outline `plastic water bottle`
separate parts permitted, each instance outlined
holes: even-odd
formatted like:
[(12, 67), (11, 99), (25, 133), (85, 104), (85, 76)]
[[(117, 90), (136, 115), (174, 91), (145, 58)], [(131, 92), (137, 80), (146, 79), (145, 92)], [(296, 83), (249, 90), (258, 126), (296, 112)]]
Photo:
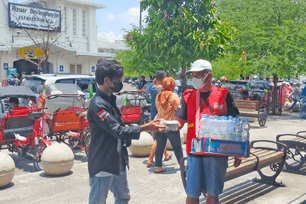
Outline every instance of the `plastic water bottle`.
[(249, 134), (250, 136), (249, 132), (250, 128), (249, 119), (245, 119), (244, 123), (243, 124), (242, 140), (244, 142), (249, 140)]
[(212, 125), (211, 127), (212, 122), (211, 124), (212, 119), (210, 118), (213, 118), (208, 116), (210, 115), (205, 115), (206, 119), (205, 123), (203, 124), (204, 128), (204, 137), (211, 137), (211, 131)]
[[(204, 114), (203, 127), (203, 133), (202, 131), (203, 137), (207, 137), (206, 136), (207, 129), (209, 132), (210, 127), (208, 126), (209, 120), (209, 115), (208, 114)], [(211, 134), (207, 135), (210, 136), (210, 135)]]
[(243, 118), (238, 118), (239, 124), (239, 129), (240, 141), (242, 141), (243, 125)]
[(227, 136), (227, 118), (225, 117), (221, 117), (219, 123), (219, 138), (225, 140)]
[(219, 139), (219, 131), (218, 124), (219, 126), (218, 121), (219, 123), (218, 118), (217, 116), (213, 116), (211, 120), (211, 127), (212, 131), (211, 135), (212, 135), (211, 137), (215, 139)]
[(234, 125), (235, 129), (235, 140), (237, 141), (241, 141), (241, 130), (240, 121), (238, 117), (236, 120), (235, 118), (235, 127)]
[(205, 117), (204, 119), (205, 115), (203, 113), (202, 116), (199, 122), (199, 137), (203, 137), (204, 135), (204, 123)]
[(232, 141), (236, 140), (235, 131), (235, 120), (232, 116), (232, 118), (229, 118), (227, 121), (227, 135), (226, 139), (228, 140), (232, 140)]

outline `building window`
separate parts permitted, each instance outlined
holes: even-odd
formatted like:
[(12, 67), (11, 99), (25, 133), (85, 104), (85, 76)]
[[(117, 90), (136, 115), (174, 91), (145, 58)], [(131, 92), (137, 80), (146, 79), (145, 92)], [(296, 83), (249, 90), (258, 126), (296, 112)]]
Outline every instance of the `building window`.
[(73, 74), (82, 74), (82, 65), (78, 65), (70, 64), (70, 73)]
[(85, 37), (86, 37), (86, 22), (85, 24), (86, 20), (85, 22), (86, 13), (85, 10), (82, 10), (82, 36)]
[(71, 74), (75, 74), (75, 65), (70, 65), (70, 72)]
[(77, 65), (77, 74), (82, 74), (82, 66), (81, 65)]
[(77, 13), (76, 9), (73, 9), (73, 35), (76, 36), (77, 34)]

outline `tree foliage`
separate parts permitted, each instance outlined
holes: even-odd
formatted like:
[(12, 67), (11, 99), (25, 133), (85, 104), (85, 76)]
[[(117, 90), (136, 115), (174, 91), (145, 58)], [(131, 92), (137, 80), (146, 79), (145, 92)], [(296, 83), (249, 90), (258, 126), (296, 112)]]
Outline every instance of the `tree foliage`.
[[(306, 41), (305, 37), (306, 11), (305, 9), (306, 5), (305, 1), (272, 0), (270, 1), (246, 0), (224, 0), (219, 1), (218, 14), (223, 20), (228, 21), (237, 29), (235, 36), (235, 40), (226, 56), (218, 59), (214, 61), (217, 77), (222, 76), (222, 69), (227, 73), (231, 70), (236, 74), (228, 74), (229, 78), (234, 79), (238, 73), (245, 72), (249, 74), (254, 74), (258, 73), (262, 76), (265, 72), (267, 77), (272, 73), (278, 74), (278, 76), (283, 77), (305, 73), (305, 55)], [(245, 51), (244, 55), (241, 54)]]
[(131, 51), (117, 56), (117, 60), (121, 60), (122, 63), (133, 70), (133, 73), (145, 73), (143, 72), (153, 73), (157, 70), (162, 69), (170, 73), (181, 72), (182, 78), (185, 79), (186, 68), (190, 67), (191, 63), (198, 59), (206, 59), (211, 61), (224, 54), (225, 50), (229, 48), (229, 44), (233, 39), (233, 30), (228, 23), (220, 21), (216, 14), (216, 5), (214, 1), (202, 0), (178, 1), (180, 0), (144, 0), (141, 5), (142, 9), (148, 9), (148, 16), (146, 20), (147, 27), (141, 30), (135, 28), (128, 33), (126, 43), (131, 47)]

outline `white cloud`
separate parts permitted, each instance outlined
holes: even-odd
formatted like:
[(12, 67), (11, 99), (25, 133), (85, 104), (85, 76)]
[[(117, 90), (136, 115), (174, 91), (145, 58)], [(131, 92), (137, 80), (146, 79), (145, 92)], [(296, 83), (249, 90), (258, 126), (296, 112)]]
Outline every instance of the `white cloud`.
[(109, 21), (111, 21), (115, 19), (115, 15), (113, 13), (109, 12), (107, 15), (108, 22)]
[(108, 31), (110, 32), (102, 32), (98, 33), (98, 40), (99, 38), (102, 39), (106, 39), (110, 42), (112, 43), (116, 41), (114, 40), (123, 40), (123, 35), (120, 35), (116, 36), (116, 34), (112, 31)]
[[(139, 7), (133, 7), (129, 8), (127, 12), (125, 12), (120, 15), (119, 16), (121, 20), (122, 21), (123, 21), (130, 24), (137, 24), (139, 23), (140, 9)], [(148, 14), (148, 13), (149, 12), (146, 11), (142, 12), (142, 21), (144, 21), (144, 20)]]

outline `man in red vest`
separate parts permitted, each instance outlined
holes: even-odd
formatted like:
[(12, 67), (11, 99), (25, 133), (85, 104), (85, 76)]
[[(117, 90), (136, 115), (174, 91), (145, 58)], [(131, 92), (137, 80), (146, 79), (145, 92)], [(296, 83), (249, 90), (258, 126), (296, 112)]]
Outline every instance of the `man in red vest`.
[[(230, 115), (234, 117), (238, 115), (239, 112), (230, 94), (226, 88), (213, 87), (211, 81), (212, 79), (212, 67), (209, 61), (200, 59), (194, 62), (191, 68), (187, 73), (187, 74), (191, 73), (193, 85), (195, 89), (189, 89), (184, 92), (179, 106), (175, 114), (175, 116), (179, 118), (179, 128), (180, 130), (187, 121), (188, 123), (188, 127), (186, 141), (187, 163), (187, 189), (186, 187), (187, 195), (186, 204), (199, 204), (199, 197), (202, 192), (207, 194), (206, 204), (219, 204), (219, 194), (221, 194), (223, 189), (226, 175), (226, 170), (228, 166), (228, 157), (222, 156), (211, 156), (195, 155), (191, 154), (191, 143), (192, 139), (196, 138), (196, 129), (195, 125), (197, 112), (196, 109), (196, 93), (199, 89), (200, 100), (199, 104), (200, 110), (200, 115), (207, 114), (211, 116), (215, 115), (222, 116), (226, 116)], [(235, 167), (240, 166), (241, 160), (237, 157), (234, 164)]]

